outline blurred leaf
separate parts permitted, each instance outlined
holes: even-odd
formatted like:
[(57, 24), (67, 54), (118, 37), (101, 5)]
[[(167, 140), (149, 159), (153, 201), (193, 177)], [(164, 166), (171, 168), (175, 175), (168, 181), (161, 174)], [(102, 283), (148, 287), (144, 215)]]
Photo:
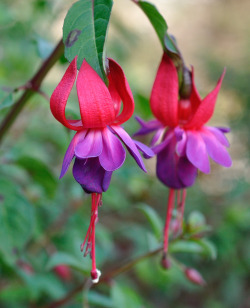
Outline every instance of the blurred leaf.
[(140, 203), (142, 204), (140, 204), (136, 206), (145, 216), (149, 222), (151, 226), (156, 237), (156, 238), (160, 239), (162, 235), (163, 226), (162, 221), (158, 214), (157, 213), (153, 208), (146, 204)]
[(200, 225), (205, 225), (206, 222), (205, 219), (204, 215), (200, 212), (196, 211), (192, 211), (194, 212), (191, 212), (188, 218), (188, 223), (192, 229), (195, 228), (202, 226)]
[(94, 1), (94, 15), (93, 12), (93, 2), (90, 0), (80, 0), (72, 5), (72, 6), (68, 12), (64, 21), (63, 32), (63, 39), (65, 46), (65, 57), (71, 62), (78, 55), (77, 63), (79, 69), (84, 59), (85, 59), (104, 81), (106, 78), (103, 62), (104, 45), (113, 2), (112, 0), (98, 0)]
[(98, 293), (94, 291), (89, 291), (87, 295), (88, 297), (88, 301), (90, 304), (95, 305), (102, 307), (106, 307), (108, 308), (112, 307), (112, 300), (108, 297), (99, 293)]
[(32, 299), (36, 299), (40, 297), (41, 295), (44, 296), (48, 296), (52, 298), (53, 299), (59, 299), (64, 296), (66, 292), (63, 285), (61, 281), (51, 273), (47, 273), (43, 274), (38, 273), (33, 275), (29, 275), (23, 272), (19, 272), (20, 275), (27, 285), (28, 287), (29, 285), (30, 297)]
[(205, 254), (213, 260), (215, 260), (217, 257), (217, 250), (214, 244), (210, 241), (206, 239), (200, 239), (196, 241), (196, 242), (200, 244), (202, 248), (203, 246), (204, 252)]
[(136, 308), (143, 307), (143, 306), (142, 302), (137, 293), (133, 290), (125, 286), (122, 286), (116, 282), (112, 285), (111, 292), (111, 296), (113, 303), (112, 307), (117, 308), (117, 307), (122, 308)]
[(53, 254), (46, 265), (46, 269), (49, 270), (53, 269), (55, 266), (60, 265), (62, 264), (67, 265), (77, 270), (87, 274), (89, 273), (89, 267), (87, 263), (86, 262), (82, 262), (79, 260), (74, 256), (67, 253), (62, 252), (58, 252), (54, 254)]
[(14, 183), (0, 177), (0, 246), (0, 250), (4, 258), (7, 263), (11, 264), (15, 261), (16, 257), (14, 253), (14, 249), (22, 249), (26, 242), (31, 238), (33, 230), (34, 224), (34, 213), (32, 205), (28, 201), (21, 193), (17, 188)]
[(27, 156), (23, 156), (19, 158), (14, 162), (18, 165), (23, 168), (29, 173), (36, 183), (40, 184), (44, 189), (49, 197), (53, 197), (55, 193), (57, 186), (57, 181), (55, 177), (45, 164), (42, 161), (32, 157)]
[(173, 242), (170, 242), (169, 247), (169, 251), (172, 253), (178, 253), (182, 252), (187, 253), (203, 253), (203, 248), (199, 243), (189, 240), (177, 240)]
[(150, 21), (156, 32), (161, 43), (163, 48), (164, 48), (165, 44), (164, 43), (164, 37), (166, 32), (168, 28), (167, 24), (165, 20), (154, 5), (148, 2), (144, 1), (139, 1), (138, 4), (143, 11), (146, 15)]
[(213, 244), (207, 240), (203, 239), (194, 239), (190, 240), (177, 240), (169, 244), (169, 251), (172, 253), (181, 253), (179, 252), (188, 253), (201, 254), (212, 259), (215, 259), (217, 254), (215, 248)]
[(176, 57), (178, 61), (179, 60), (180, 60), (179, 52), (176, 46), (176, 42), (173, 36), (168, 34), (167, 31), (164, 38), (164, 45), (168, 52), (172, 55), (171, 58), (172, 58)]
[(50, 55), (54, 47), (50, 42), (40, 37), (36, 37), (34, 41), (35, 44), (37, 49), (37, 52), (40, 58), (45, 59)]
[(15, 103), (13, 98), (13, 94), (12, 93), (8, 93), (1, 91), (0, 94), (0, 110), (7, 108), (11, 106)]

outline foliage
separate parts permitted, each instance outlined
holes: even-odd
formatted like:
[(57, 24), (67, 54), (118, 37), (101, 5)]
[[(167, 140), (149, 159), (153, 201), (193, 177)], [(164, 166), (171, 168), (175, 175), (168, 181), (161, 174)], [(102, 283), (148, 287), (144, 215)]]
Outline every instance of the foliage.
[[(90, 290), (87, 280), (90, 267), (90, 258), (83, 258), (79, 248), (87, 229), (90, 210), (90, 198), (84, 194), (69, 172), (62, 181), (58, 179), (63, 156), (71, 138), (70, 134), (52, 118), (46, 99), (38, 94), (31, 99), (1, 145), (0, 156), (0, 307), (44, 307), (63, 298), (76, 288), (80, 288), (70, 301), (65, 303), (65, 307), (72, 308), (83, 305), (93, 307), (167, 307), (237, 307), (248, 307), (249, 274), (250, 270), (250, 236), (249, 180), (248, 172), (249, 154), (246, 149), (250, 148), (248, 111), (250, 92), (246, 81), (250, 73), (247, 65), (237, 65), (231, 61), (224, 86), (225, 91), (222, 98), (222, 109), (217, 112), (233, 124), (233, 139), (236, 145), (232, 151), (235, 161), (234, 171), (223, 171), (215, 166), (209, 180), (202, 177), (188, 193), (183, 237), (171, 238), (171, 268), (165, 271), (160, 265), (161, 255), (156, 253), (152, 256), (138, 261), (126, 272), (112, 278)], [(97, 261), (105, 277), (111, 273), (141, 256), (158, 250), (161, 244), (161, 230), (164, 223), (165, 207), (167, 200), (167, 190), (156, 179), (153, 171), (155, 162), (146, 163), (150, 173), (146, 176), (137, 168), (131, 158), (114, 174), (111, 187), (104, 195), (97, 232)], [(10, 4), (7, 0), (0, 2), (1, 37), (0, 58), (0, 123), (21, 94), (18, 88), (31, 78), (42, 59), (46, 58), (56, 40), (54, 30), (59, 28), (57, 38), (61, 35), (61, 14), (65, 16), (72, 3), (42, 0), (24, 2), (14, 1)], [(149, 118), (148, 98), (151, 85), (160, 56), (149, 61), (147, 74), (140, 69), (142, 53), (154, 54), (153, 34), (140, 39), (131, 30), (129, 17), (125, 22), (117, 15), (112, 24), (118, 23), (111, 31), (118, 32), (118, 39), (110, 38), (108, 42), (114, 59), (120, 59), (131, 82), (136, 103), (136, 113)], [(232, 25), (231, 18), (235, 9), (233, 1), (229, 1), (227, 10), (230, 15), (224, 14), (224, 6), (213, 11), (213, 5), (206, 7), (214, 13), (213, 22), (215, 33), (206, 33), (210, 44), (216, 48), (218, 29), (225, 30)], [(224, 51), (220, 58), (212, 53), (204, 53), (204, 46), (199, 45), (198, 40), (194, 42), (197, 63), (202, 56), (209, 83), (224, 64)], [(62, 58), (43, 85), (42, 90), (50, 95), (66, 68), (65, 59)], [(195, 286), (186, 280), (183, 274), (183, 265), (198, 268), (207, 282), (206, 289)], [(102, 77), (104, 67), (102, 63), (106, 33), (106, 27), (97, 45), (92, 40), (92, 47), (96, 50), (93, 62)], [(71, 280), (65, 280), (53, 270), (61, 263), (70, 267)], [(134, 60), (136, 73), (130, 72), (131, 59), (123, 56), (126, 49), (132, 49), (130, 55)], [(237, 115), (232, 112), (225, 115), (232, 94)], [(125, 127), (132, 133), (136, 130), (137, 125), (133, 118)], [(90, 20), (92, 32), (98, 33), (95, 16)], [(141, 91), (139, 75), (144, 77), (145, 88)], [(139, 4), (146, 11), (149, 4), (141, 0)], [(248, 32), (241, 32), (242, 37), (249, 43)], [(117, 8), (123, 9), (122, 2), (117, 1)], [(221, 46), (226, 49), (227, 44), (222, 38)], [(183, 23), (188, 22), (189, 17), (183, 16)], [(188, 28), (182, 37), (190, 35)], [(75, 54), (68, 55), (66, 50), (66, 57), (73, 58)], [(221, 22), (222, 15), (229, 19)], [(112, 1), (107, 1), (110, 11)], [(140, 10), (135, 5), (131, 10)], [(128, 43), (122, 38), (127, 35)], [(76, 98), (70, 97), (70, 103)], [(109, 20), (108, 14), (104, 22)]]

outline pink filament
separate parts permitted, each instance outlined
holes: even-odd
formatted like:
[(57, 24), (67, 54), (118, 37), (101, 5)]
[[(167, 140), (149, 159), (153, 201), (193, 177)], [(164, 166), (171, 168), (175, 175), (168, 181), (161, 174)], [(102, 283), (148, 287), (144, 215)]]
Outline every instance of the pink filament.
[(169, 230), (172, 214), (173, 209), (174, 207), (175, 191), (174, 189), (170, 189), (169, 192), (167, 208), (167, 212), (165, 225), (164, 230), (164, 248), (163, 246), (164, 255), (166, 255), (168, 250), (168, 246)]
[(98, 208), (101, 204), (101, 200), (102, 194), (96, 193), (92, 193), (92, 200), (91, 215), (90, 224), (86, 235), (84, 241), (81, 246), (81, 251), (83, 251), (86, 243), (85, 253), (84, 251), (84, 257), (88, 255), (90, 252), (90, 256), (92, 260), (92, 267), (91, 274), (95, 275), (96, 271), (95, 247), (95, 224), (97, 223), (98, 219)]
[(184, 212), (186, 197), (186, 193), (187, 195), (186, 189), (182, 189), (184, 190), (179, 190), (177, 193), (177, 212), (178, 228), (177, 232), (180, 233), (182, 232), (182, 228), (183, 222)]

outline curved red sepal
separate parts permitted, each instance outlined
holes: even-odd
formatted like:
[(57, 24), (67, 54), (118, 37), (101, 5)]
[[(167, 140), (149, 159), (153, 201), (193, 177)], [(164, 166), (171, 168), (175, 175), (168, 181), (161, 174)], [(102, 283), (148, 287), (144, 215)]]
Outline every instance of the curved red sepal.
[(84, 129), (85, 128), (101, 128), (113, 122), (115, 118), (115, 112), (112, 99), (108, 89), (104, 82), (90, 65), (84, 60), (81, 66), (77, 79), (76, 85), (79, 103), (81, 116)]
[(134, 109), (134, 101), (132, 93), (124, 73), (122, 69), (117, 62), (116, 63), (113, 59), (109, 59), (109, 68), (110, 72), (108, 76), (109, 80), (111, 80), (111, 92), (112, 98), (116, 100), (117, 101), (118, 96), (119, 96), (123, 103), (123, 109), (121, 113), (119, 114), (116, 109), (116, 115), (117, 113), (118, 115), (115, 120), (112, 124), (119, 125), (120, 125), (125, 122), (133, 115)]
[(183, 127), (186, 129), (195, 129), (199, 128), (205, 124), (209, 121), (213, 114), (217, 97), (224, 77), (226, 70), (225, 68), (221, 76), (218, 81), (216, 86), (213, 91), (208, 94), (201, 102), (195, 112), (191, 120)]
[(164, 53), (159, 67), (156, 76), (152, 90), (150, 100), (151, 109), (155, 117), (165, 125), (171, 127), (175, 127), (178, 123), (178, 78), (177, 71), (172, 61), (168, 55)]
[(77, 73), (77, 67), (76, 60), (77, 62), (77, 58), (76, 56), (72, 62), (71, 62), (64, 75), (52, 94), (50, 101), (50, 105), (51, 111), (54, 117), (61, 123), (68, 128), (74, 130), (78, 131), (82, 129), (82, 126), (80, 120), (67, 120), (65, 116), (65, 110), (67, 102), (69, 96), (75, 81)]

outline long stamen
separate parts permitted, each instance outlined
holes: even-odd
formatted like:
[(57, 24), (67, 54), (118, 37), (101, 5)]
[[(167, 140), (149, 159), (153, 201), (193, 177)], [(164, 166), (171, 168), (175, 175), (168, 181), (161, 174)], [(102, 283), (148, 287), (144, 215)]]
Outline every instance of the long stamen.
[(92, 281), (93, 283), (97, 283), (101, 274), (101, 272), (96, 268), (95, 249), (95, 224), (97, 223), (98, 219), (98, 207), (101, 203), (101, 199), (102, 195), (97, 193), (92, 193), (92, 200), (91, 215), (90, 224), (85, 238), (84, 241), (81, 246), (81, 250), (82, 252), (87, 241), (87, 244), (85, 250), (84, 257), (88, 254), (90, 253), (90, 256), (92, 260), (92, 268), (91, 273)]
[(186, 189), (183, 189), (182, 191), (182, 195), (179, 201), (177, 207), (178, 205), (178, 217), (179, 231), (182, 232), (183, 221), (185, 205), (186, 197), (187, 193)]
[(167, 211), (166, 220), (164, 230), (164, 245), (163, 254), (164, 252), (163, 258), (165, 258), (167, 254), (168, 248), (168, 244), (169, 230), (172, 214), (173, 209), (174, 207), (174, 203), (175, 191), (174, 189), (170, 189), (169, 192), (168, 200)]

